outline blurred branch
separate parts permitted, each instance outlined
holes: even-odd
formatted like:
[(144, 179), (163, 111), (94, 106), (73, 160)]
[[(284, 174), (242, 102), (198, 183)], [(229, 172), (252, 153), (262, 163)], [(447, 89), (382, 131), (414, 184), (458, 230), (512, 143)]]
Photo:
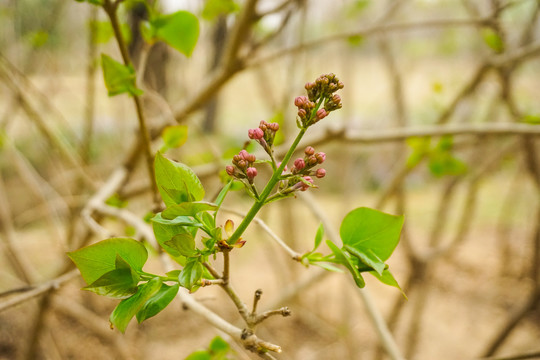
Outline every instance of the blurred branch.
[(19, 291), (17, 290), (10, 290), (9, 293), (22, 292), (22, 294), (15, 296), (3, 302), (0, 302), (0, 312), (27, 301), (46, 293), (53, 289), (57, 289), (65, 283), (70, 280), (79, 276), (79, 272), (76, 268), (54, 279), (48, 281), (41, 284), (27, 287), (25, 287)]

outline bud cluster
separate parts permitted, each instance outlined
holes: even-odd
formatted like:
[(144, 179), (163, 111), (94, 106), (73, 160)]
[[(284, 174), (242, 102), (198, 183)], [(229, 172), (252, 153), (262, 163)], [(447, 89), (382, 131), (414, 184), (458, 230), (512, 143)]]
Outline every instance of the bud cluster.
[(238, 154), (233, 156), (233, 165), (226, 166), (226, 171), (228, 175), (239, 180), (243, 179), (247, 179), (250, 184), (252, 184), (254, 179), (257, 174), (257, 169), (253, 166), (256, 159), (255, 155), (249, 153), (245, 150), (241, 150)]
[(322, 152), (317, 152), (316, 154), (314, 147), (308, 146), (304, 151), (304, 158), (297, 158), (294, 162), (288, 177), (285, 172), (286, 180), (282, 181), (280, 185), (280, 192), (283, 194), (288, 194), (297, 190), (304, 191), (311, 187), (315, 187), (312, 176), (319, 178), (323, 178), (326, 174), (326, 170), (322, 168), (314, 169), (315, 166), (323, 163), (326, 159), (326, 154)]
[(276, 132), (279, 130), (279, 124), (275, 122), (271, 123), (261, 120), (258, 128), (250, 129), (248, 131), (248, 135), (250, 139), (255, 140), (259, 143), (268, 154), (271, 154)]
[[(331, 112), (341, 108), (342, 106), (340, 96), (334, 93), (344, 87), (343, 83), (337, 78), (335, 74), (330, 73), (319, 76), (315, 81), (306, 83), (305, 86), (308, 96), (302, 96), (296, 97), (294, 103), (298, 110), (298, 125), (304, 128), (312, 125), (327, 116)], [(323, 106), (318, 108), (321, 104)]]

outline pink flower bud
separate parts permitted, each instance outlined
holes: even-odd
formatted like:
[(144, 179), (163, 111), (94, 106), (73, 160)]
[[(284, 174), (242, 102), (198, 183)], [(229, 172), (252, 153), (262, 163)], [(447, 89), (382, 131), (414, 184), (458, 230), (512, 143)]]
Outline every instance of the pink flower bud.
[(238, 168), (243, 169), (245, 169), (247, 166), (247, 162), (244, 160), (239, 160), (237, 164)]
[(253, 128), (255, 129), (249, 129), (248, 131), (248, 135), (250, 139), (254, 139), (256, 140), (260, 139), (264, 137), (264, 132), (262, 129), (258, 128)]
[(298, 116), (302, 119), (304, 119), (306, 117), (307, 113), (304, 109), (299, 109), (298, 112)]
[(268, 128), (273, 131), (276, 132), (279, 130), (279, 124), (275, 122), (268, 124)]
[(301, 158), (297, 158), (294, 162), (294, 166), (296, 170), (303, 170), (301, 169), (305, 168), (305, 161)]
[(309, 90), (313, 89), (316, 85), (315, 83), (311, 82), (307, 82), (305, 85), (305, 89), (309, 91)]
[(311, 166), (317, 165), (318, 161), (315, 155), (312, 155), (307, 158), (307, 164)]
[(246, 171), (246, 176), (247, 174), (248, 179), (253, 179), (256, 175), (257, 177), (257, 169), (253, 167), (248, 167)]
[(311, 146), (307, 146), (305, 150), (305, 154), (308, 156), (316, 154), (315, 153), (315, 149)]
[(295, 98), (294, 102), (295, 106), (300, 107), (301, 107), (307, 102), (307, 98), (304, 96), (299, 96)]
[(227, 166), (226, 167), (226, 171), (229, 176), (234, 176), (234, 167), (231, 165)]
[(317, 178), (321, 178), (325, 177), (326, 173), (326, 170), (322, 168), (318, 169), (317, 168), (316, 174), (315, 174)]
[(320, 120), (324, 118), (328, 115), (328, 112), (323, 108), (319, 109), (316, 113), (316, 116), (318, 120)]
[(326, 160), (326, 154), (323, 152), (318, 152), (320, 153), (315, 154), (315, 156), (317, 160), (318, 163), (321, 164)]
[(248, 155), (250, 154), (244, 149), (243, 149), (239, 152), (238, 156), (239, 155), (241, 159), (246, 160)]
[(338, 94), (334, 94), (332, 97), (332, 102), (336, 104), (339, 104), (341, 102), (341, 98)]
[(262, 120), (261, 119), (259, 126), (259, 128), (263, 131), (265, 131), (267, 129), (268, 125), (268, 123), (266, 121)]
[(256, 156), (253, 154), (250, 154), (246, 155), (245, 159), (248, 163), (252, 163), (256, 161)]

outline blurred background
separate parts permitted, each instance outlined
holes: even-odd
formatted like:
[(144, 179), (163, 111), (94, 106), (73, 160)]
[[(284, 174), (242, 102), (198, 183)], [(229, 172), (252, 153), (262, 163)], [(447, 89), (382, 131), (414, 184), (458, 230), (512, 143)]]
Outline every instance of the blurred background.
[[(126, 0), (120, 7), (122, 30), (138, 73), (154, 151), (163, 147), (160, 135), (165, 125), (188, 125), (188, 141), (181, 147), (167, 150), (167, 156), (187, 164), (198, 173), (210, 198), (219, 192), (223, 170), (248, 139), (246, 129), (256, 127), (261, 119), (280, 123), (279, 154), (296, 135), (294, 97), (304, 94), (303, 85), (321, 74), (333, 72), (344, 82), (342, 108), (310, 129), (301, 146), (311, 145), (327, 154), (325, 178), (318, 181), (319, 188), (267, 206), (259, 216), (292, 248), (300, 254), (311, 250), (318, 224), (323, 220), (328, 236), (339, 230), (340, 221), (350, 210), (363, 205), (406, 217), (402, 240), (388, 263), (408, 298), (371, 278), (366, 279), (369, 296), (387, 324), (404, 359), (540, 359), (540, 129), (540, 2), (535, 0), (317, 0), (251, 0), (239, 1), (168, 0), (155, 5), (165, 13), (188, 9), (200, 19), (200, 38), (190, 58), (161, 43), (146, 46), (139, 29), (148, 14), (138, 1)], [(131, 98), (126, 95), (108, 98), (100, 67), (101, 52), (121, 61), (120, 53), (103, 10), (88, 3), (60, 0), (2, 0), (0, 12), (0, 359), (183, 359), (221, 333), (176, 302), (141, 326), (132, 321), (125, 335), (109, 329), (108, 316), (118, 302), (79, 290), (84, 283), (64, 253), (102, 239), (83, 213), (117, 236), (142, 237), (136, 228), (112, 210), (108, 213), (89, 206), (89, 201), (120, 168), (128, 173), (105, 203), (142, 219), (153, 207), (144, 157), (138, 149), (138, 122)], [(327, 273), (295, 263), (259, 226), (253, 223), (243, 237), (247, 246), (232, 253), (231, 281), (249, 307), (255, 289), (263, 289), (260, 308), (289, 307), (293, 316), (271, 318), (258, 328), (257, 335), (284, 348), (280, 359), (389, 359), (365, 309), (365, 300), (348, 274)], [(233, 305), (218, 287), (201, 288), (194, 296), (233, 324), (243, 325)], [(224, 207), (246, 213), (252, 199), (237, 191), (226, 198)], [(257, 358), (232, 344), (231, 360)], [(222, 224), (228, 217), (239, 223), (237, 214), (222, 212)], [(153, 256), (149, 266), (159, 270), (159, 261)], [(262, 170), (258, 178), (270, 176)]]

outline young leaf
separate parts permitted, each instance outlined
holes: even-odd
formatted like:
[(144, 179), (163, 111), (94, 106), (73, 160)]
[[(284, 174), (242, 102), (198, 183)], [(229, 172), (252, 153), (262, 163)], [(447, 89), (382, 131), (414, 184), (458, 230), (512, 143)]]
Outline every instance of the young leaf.
[(170, 206), (184, 202), (195, 201), (199, 201), (203, 199), (205, 194), (204, 189), (199, 179), (191, 169), (185, 165), (165, 158), (162, 154), (158, 152), (155, 158), (155, 175), (159, 191), (166, 205)]
[(497, 53), (500, 53), (504, 51), (504, 43), (502, 39), (493, 29), (489, 28), (484, 28), (482, 31), (482, 37), (485, 43), (493, 50)]
[(115, 308), (110, 316), (110, 320), (111, 324), (124, 333), (130, 320), (138, 313), (145, 303), (157, 293), (161, 287), (162, 281), (156, 277), (139, 286), (138, 291), (131, 297), (121, 301), (116, 308)]
[(109, 97), (124, 93), (128, 93), (134, 96), (140, 96), (144, 92), (136, 87), (136, 73), (132, 66), (127, 66), (120, 63), (105, 54), (102, 54), (101, 59), (104, 78)]
[(148, 257), (147, 249), (139, 242), (129, 238), (111, 238), (83, 248), (67, 254), (79, 269), (83, 278), (87, 284), (91, 284), (105, 274), (116, 269), (116, 260), (118, 255), (128, 263), (131, 268), (140, 272)]
[(165, 242), (164, 244), (178, 251), (179, 254), (186, 257), (194, 257), (198, 255), (198, 253), (195, 248), (195, 242), (193, 236), (187, 233), (184, 233), (173, 236), (171, 240)]
[(138, 322), (140, 323), (149, 318), (154, 316), (167, 307), (174, 298), (178, 292), (179, 288), (179, 284), (175, 284), (171, 286), (162, 283), (161, 287), (157, 293), (149, 299), (137, 313), (136, 316)]
[(199, 350), (192, 353), (187, 357), (186, 356), (185, 360), (213, 360), (211, 355), (208, 351), (204, 350)]
[(329, 240), (325, 241), (335, 256), (336, 262), (341, 264), (347, 267), (353, 278), (357, 286), (361, 288), (365, 287), (365, 282), (363, 278), (354, 265), (343, 251), (332, 242)]
[(347, 214), (342, 222), (340, 229), (340, 234), (344, 245), (348, 245), (362, 253), (366, 253), (369, 248), (382, 262), (386, 261), (390, 256), (399, 242), (401, 230), (404, 220), (403, 216), (397, 216), (391, 215), (368, 208), (362, 207), (352, 211)]
[(188, 11), (179, 11), (174, 13), (160, 16), (152, 20), (151, 24), (155, 31), (156, 38), (163, 41), (183, 54), (188, 57), (191, 56), (198, 39), (199, 33), (199, 23), (197, 17)]
[(364, 251), (361, 251), (348, 245), (344, 245), (345, 250), (346, 250), (352, 255), (357, 257), (361, 262), (377, 272), (380, 275), (382, 275), (385, 265), (373, 252), (371, 249), (364, 249)]
[(151, 220), (153, 223), (158, 223), (163, 225), (172, 226), (177, 226), (190, 227), (199, 228), (203, 226), (203, 224), (187, 216), (179, 216), (173, 219), (166, 219), (161, 216), (161, 213), (157, 213)]
[(238, 4), (232, 0), (207, 0), (202, 11), (202, 16), (204, 20), (212, 21), (216, 18), (221, 15), (226, 15), (237, 11), (239, 8)]
[(372, 271), (370, 273), (380, 281), (385, 284), (388, 285), (395, 287), (400, 290), (400, 291), (405, 298), (406, 299), (408, 299), (406, 295), (399, 285), (395, 278), (393, 276), (391, 272), (387, 269), (383, 271), (382, 275), (380, 275), (376, 272)]
[(189, 290), (192, 290), (193, 287), (199, 283), (202, 277), (203, 267), (201, 263), (196, 260), (192, 260), (194, 261), (189, 261), (181, 272), (179, 276), (179, 284)]
[(137, 292), (138, 276), (134, 276), (130, 268), (124, 268), (120, 269), (116, 269), (106, 273), (91, 284), (81, 289), (91, 291), (99, 295), (113, 298), (122, 299), (128, 298)]
[(164, 142), (164, 147), (163, 151), (174, 148), (178, 148), (185, 144), (187, 140), (188, 136), (188, 127), (185, 125), (176, 125), (172, 126), (166, 126), (162, 133), (162, 138)]
[(207, 202), (200, 201), (202, 202), (185, 202), (167, 207), (161, 214), (163, 218), (172, 220), (179, 216), (194, 216), (203, 211), (214, 211), (217, 209), (217, 205)]
[(209, 346), (209, 351), (213, 353), (215, 355), (224, 354), (228, 352), (230, 348), (229, 344), (219, 336), (216, 336), (211, 342)]
[(227, 182), (227, 183), (222, 189), (218, 195), (216, 199), (217, 210), (220, 207), (224, 200), (233, 183), (233, 181), (232, 179)]
[(324, 233), (324, 227), (322, 223), (318, 227), (314, 243), (314, 247), (312, 251), (313, 252), (318, 248), (323, 239)]

